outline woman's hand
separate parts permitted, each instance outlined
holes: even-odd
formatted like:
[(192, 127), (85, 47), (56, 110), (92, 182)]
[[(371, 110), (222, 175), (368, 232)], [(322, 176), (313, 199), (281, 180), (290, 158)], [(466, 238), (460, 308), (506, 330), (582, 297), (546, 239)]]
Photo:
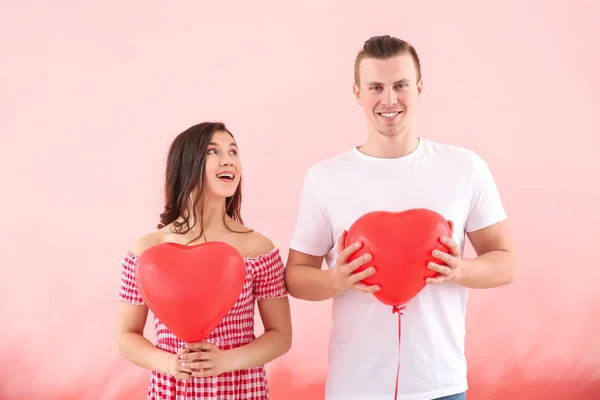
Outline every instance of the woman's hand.
[(178, 355), (181, 371), (188, 373), (195, 377), (204, 377), (217, 376), (225, 372), (230, 371), (235, 369), (233, 362), (227, 350), (222, 350), (213, 344), (208, 342), (198, 342), (196, 343), (189, 343), (183, 354)]
[(176, 354), (169, 354), (167, 360), (167, 365), (165, 369), (167, 374), (172, 376), (179, 380), (184, 380), (191, 379), (191, 375), (182, 365), (181, 357), (183, 356), (186, 350), (180, 348)]

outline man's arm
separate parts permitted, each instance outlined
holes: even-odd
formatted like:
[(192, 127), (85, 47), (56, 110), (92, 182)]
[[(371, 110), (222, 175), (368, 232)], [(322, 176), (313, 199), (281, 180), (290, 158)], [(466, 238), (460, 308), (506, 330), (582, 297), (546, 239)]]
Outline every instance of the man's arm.
[(338, 238), (338, 255), (335, 268), (321, 270), (324, 256), (314, 256), (291, 249), (289, 251), (285, 273), (287, 289), (291, 296), (308, 301), (320, 301), (332, 298), (342, 293), (349, 288), (359, 290), (370, 294), (380, 289), (376, 286), (367, 286), (359, 281), (373, 274), (374, 270), (370, 268), (355, 274), (355, 270), (370, 260), (371, 256), (367, 254), (347, 264), (348, 257), (360, 248), (360, 244), (355, 243), (343, 249), (346, 231)]
[(324, 256), (314, 256), (290, 249), (286, 265), (285, 277), (288, 291), (291, 296), (301, 299), (311, 301), (319, 301), (328, 299), (334, 297), (341, 292), (335, 289), (331, 277), (331, 270), (322, 270), (321, 267)]
[(451, 239), (443, 237), (442, 242), (449, 248), (450, 254), (434, 251), (434, 257), (442, 261), (438, 263), (430, 263), (430, 268), (441, 273), (439, 277), (428, 279), (428, 283), (439, 283), (452, 280), (465, 287), (478, 289), (498, 287), (509, 284), (514, 280), (517, 270), (517, 263), (508, 226), (508, 221), (504, 220), (482, 229), (466, 233), (477, 255), (475, 259), (461, 259), (457, 244)]
[(467, 235), (477, 255), (476, 259), (466, 260), (465, 267), (458, 283), (469, 288), (490, 288), (510, 284), (514, 280), (517, 270), (517, 262), (513, 247), (508, 225), (508, 221), (504, 220), (488, 227), (468, 233)]

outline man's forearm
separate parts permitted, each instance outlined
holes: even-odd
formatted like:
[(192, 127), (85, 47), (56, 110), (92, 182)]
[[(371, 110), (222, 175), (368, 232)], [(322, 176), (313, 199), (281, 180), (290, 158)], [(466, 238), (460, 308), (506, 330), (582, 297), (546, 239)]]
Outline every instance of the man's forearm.
[(325, 270), (305, 265), (289, 265), (286, 269), (286, 282), (288, 291), (290, 295), (296, 298), (311, 301), (320, 301), (332, 298), (339, 294), (343, 291), (334, 287), (332, 276), (332, 269)]
[(473, 259), (465, 260), (464, 266), (458, 281), (460, 285), (470, 288), (480, 289), (497, 287), (509, 284), (514, 280), (517, 268), (516, 258), (511, 252), (502, 250), (494, 250), (481, 255)]

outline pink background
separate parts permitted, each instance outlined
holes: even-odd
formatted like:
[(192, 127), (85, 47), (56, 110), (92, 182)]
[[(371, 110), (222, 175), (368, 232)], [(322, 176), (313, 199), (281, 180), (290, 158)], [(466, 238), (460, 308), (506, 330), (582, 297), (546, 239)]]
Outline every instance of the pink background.
[[(118, 357), (114, 340), (115, 308), (121, 258), (134, 239), (155, 227), (161, 207), (163, 169), (167, 147), (176, 134), (202, 120), (223, 120), (237, 136), (245, 169), (244, 218), (250, 226), (270, 237), (286, 256), (302, 176), (311, 163), (359, 144), (366, 136), (364, 116), (351, 95), (353, 58), (365, 39), (385, 32), (412, 41), (421, 55), (425, 86), (418, 118), (418, 134), (434, 140), (465, 146), (477, 151), (492, 167), (511, 220), (521, 266), (517, 282), (506, 288), (472, 292), (468, 317), (469, 399), (600, 399), (600, 278), (597, 249), (600, 199), (599, 125), (600, 103), (600, 31), (596, 27), (600, 7), (591, 1), (506, 1), (484, 6), (480, 1), (359, 2), (314, 0), (294, 2), (264, 1), (246, 2), (116, 2), (3, 2), (0, 8), (0, 169), (2, 188), (0, 347), (0, 398), (5, 399), (144, 399), (149, 374)], [(322, 399), (331, 304), (293, 301), (294, 343), (290, 353), (268, 366), (273, 400)]]

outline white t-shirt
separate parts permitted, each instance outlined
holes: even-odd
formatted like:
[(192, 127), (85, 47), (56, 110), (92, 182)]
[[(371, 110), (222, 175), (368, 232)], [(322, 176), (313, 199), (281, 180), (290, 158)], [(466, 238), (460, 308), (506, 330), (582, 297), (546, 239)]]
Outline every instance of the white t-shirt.
[[(290, 248), (310, 255), (324, 256), (329, 267), (335, 267), (337, 240), (343, 230), (348, 229), (357, 218), (371, 211), (401, 211), (413, 208), (427, 208), (435, 211), (454, 223), (454, 239), (463, 250), (466, 233), (481, 229), (505, 219), (506, 215), (493, 177), (485, 162), (471, 150), (420, 139), (417, 149), (402, 158), (388, 159), (367, 156), (355, 148), (336, 157), (319, 162), (310, 168), (305, 176)], [(467, 289), (454, 283), (445, 283), (436, 285), (427, 285), (407, 306), (402, 319), (400, 361), (398, 357), (398, 315), (392, 313), (392, 308), (380, 302), (371, 294), (350, 290), (333, 299), (333, 325), (329, 345), (329, 364), (326, 385), (326, 400), (393, 400), (398, 360), (400, 364), (398, 400), (427, 400), (467, 391), (467, 368), (464, 350)]]

